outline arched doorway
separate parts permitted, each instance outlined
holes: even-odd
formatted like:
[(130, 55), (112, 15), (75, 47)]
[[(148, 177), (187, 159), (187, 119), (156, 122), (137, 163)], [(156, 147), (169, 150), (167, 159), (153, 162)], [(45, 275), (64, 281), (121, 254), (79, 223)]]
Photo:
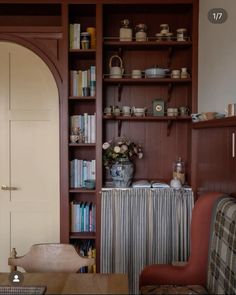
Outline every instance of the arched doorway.
[(28, 251), (30, 246), (35, 243), (52, 242), (59, 242), (59, 202), (60, 198), (59, 181), (59, 95), (55, 80), (51, 72), (43, 60), (30, 50), (18, 44), (4, 41), (0, 43), (0, 122), (0, 224), (0, 271), (8, 271), (7, 261), (12, 247), (16, 247), (18, 253), (22, 254)]

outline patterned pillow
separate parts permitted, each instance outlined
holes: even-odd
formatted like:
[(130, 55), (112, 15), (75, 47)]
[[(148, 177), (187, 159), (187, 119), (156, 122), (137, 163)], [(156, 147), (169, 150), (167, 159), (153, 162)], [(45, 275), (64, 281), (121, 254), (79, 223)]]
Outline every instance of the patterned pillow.
[(209, 252), (208, 274), (207, 283), (207, 288), (210, 294), (236, 294), (236, 199), (232, 198), (224, 198), (219, 201), (216, 210), (213, 223), (213, 227), (211, 231), (211, 238)]

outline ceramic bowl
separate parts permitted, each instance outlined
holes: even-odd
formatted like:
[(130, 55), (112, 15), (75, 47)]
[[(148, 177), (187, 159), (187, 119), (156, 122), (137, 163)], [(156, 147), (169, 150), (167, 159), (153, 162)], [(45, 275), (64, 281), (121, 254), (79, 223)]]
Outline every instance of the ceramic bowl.
[(94, 189), (95, 187), (95, 180), (91, 179), (87, 179), (89, 180), (85, 180), (85, 188), (88, 189)]

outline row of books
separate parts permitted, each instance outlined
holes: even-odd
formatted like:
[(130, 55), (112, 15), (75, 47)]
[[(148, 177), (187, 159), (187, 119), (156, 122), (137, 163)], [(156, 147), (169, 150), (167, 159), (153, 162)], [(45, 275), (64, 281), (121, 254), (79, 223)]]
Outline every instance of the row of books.
[(81, 142), (84, 143), (95, 143), (96, 139), (96, 122), (95, 124), (96, 118), (96, 114), (90, 115), (87, 113), (82, 114), (84, 115), (76, 115), (70, 116), (70, 134), (77, 134), (81, 135)]
[[(85, 256), (95, 258), (96, 260), (96, 255), (95, 240), (91, 239), (77, 239), (79, 240), (74, 240), (73, 243), (76, 250), (81, 256)], [(84, 267), (79, 270), (80, 273), (86, 273), (84, 272), (92, 273), (96, 273), (96, 266), (95, 264), (93, 265), (88, 267)]]
[(96, 90), (96, 67), (94, 66), (89, 66), (91, 67), (85, 70), (71, 70), (70, 73), (70, 95), (73, 96), (95, 96)]
[(81, 202), (77, 203), (71, 202), (71, 231), (74, 232), (95, 232), (96, 228), (96, 205), (92, 203), (86, 202)]
[(84, 188), (86, 187), (85, 182), (85, 180), (95, 180), (95, 173), (96, 169), (95, 165), (95, 160), (85, 160), (75, 159), (70, 161), (70, 187), (73, 188)]

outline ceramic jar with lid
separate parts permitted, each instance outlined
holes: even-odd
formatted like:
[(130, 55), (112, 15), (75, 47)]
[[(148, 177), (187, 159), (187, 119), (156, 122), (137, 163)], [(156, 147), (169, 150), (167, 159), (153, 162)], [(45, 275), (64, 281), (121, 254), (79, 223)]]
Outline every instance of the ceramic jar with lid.
[(186, 41), (187, 39), (187, 29), (185, 28), (180, 28), (178, 29), (177, 30), (177, 41)]
[(169, 33), (169, 25), (167, 24), (160, 24), (161, 31), (159, 32), (163, 35), (164, 35), (168, 33)]
[(136, 31), (135, 36), (136, 41), (146, 41), (147, 39), (147, 35), (146, 30), (147, 32), (147, 26), (144, 24), (138, 24), (137, 26), (136, 24), (135, 31)]
[(125, 19), (121, 21), (120, 34), (120, 41), (132, 41), (132, 30), (129, 25), (130, 23), (128, 19)]

